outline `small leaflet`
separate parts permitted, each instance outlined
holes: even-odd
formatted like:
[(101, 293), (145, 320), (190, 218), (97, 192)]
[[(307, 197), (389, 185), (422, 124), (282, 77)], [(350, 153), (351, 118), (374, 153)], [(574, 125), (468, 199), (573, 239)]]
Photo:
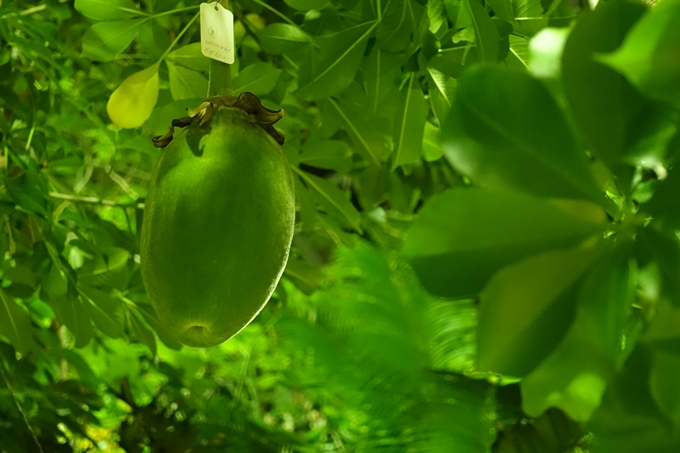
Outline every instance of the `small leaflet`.
[(230, 64), (234, 64), (234, 47), (233, 16), (232, 12), (226, 9), (220, 4), (216, 2), (210, 3), (201, 3), (200, 8), (201, 42), (201, 50), (203, 55), (209, 58), (224, 62)]

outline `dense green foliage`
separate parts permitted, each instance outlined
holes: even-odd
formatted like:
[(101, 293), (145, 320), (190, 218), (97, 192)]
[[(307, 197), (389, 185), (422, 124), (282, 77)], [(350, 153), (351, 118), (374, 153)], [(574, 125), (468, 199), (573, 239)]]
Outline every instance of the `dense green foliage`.
[(674, 167), (680, 153), (680, 0), (661, 0), (658, 5), (619, 0), (575, 3), (568, 0), (232, 0), (238, 54), (232, 72), (234, 92), (251, 92), (286, 114), (277, 125), (287, 138), (283, 148), (296, 180), (296, 225), (291, 256), (275, 294), (254, 322), (232, 339), (212, 349), (183, 348), (166, 332), (150, 305), (140, 273), (139, 242), (150, 173), (160, 153), (150, 141), (207, 95), (209, 65), (198, 44), (197, 0), (51, 0), (38, 4), (16, 0), (0, 2), (0, 137), (2, 185), (0, 192), (0, 452), (290, 452), (353, 451), (502, 453), (619, 452), (674, 453), (680, 448), (680, 170)]

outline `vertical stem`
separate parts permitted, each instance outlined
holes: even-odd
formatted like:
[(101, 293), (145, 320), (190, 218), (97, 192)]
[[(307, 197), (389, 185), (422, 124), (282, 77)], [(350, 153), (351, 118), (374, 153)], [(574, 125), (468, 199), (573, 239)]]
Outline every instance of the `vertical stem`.
[[(208, 96), (228, 95), (229, 96), (233, 95), (230, 65), (217, 60), (211, 59), (209, 69), (209, 83)], [(225, 9), (229, 9), (229, 0), (217, 0)]]

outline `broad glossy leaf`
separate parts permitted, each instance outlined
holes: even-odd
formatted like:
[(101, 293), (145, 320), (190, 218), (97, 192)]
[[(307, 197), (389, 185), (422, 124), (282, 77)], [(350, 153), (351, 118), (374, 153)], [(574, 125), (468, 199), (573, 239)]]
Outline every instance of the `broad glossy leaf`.
[(423, 144), (423, 157), (425, 161), (432, 162), (440, 159), (443, 155), (443, 151), (440, 144), (440, 133), (437, 127), (436, 127), (429, 122), (426, 122), (425, 126)]
[(411, 164), (419, 161), (422, 153), (422, 146), (424, 130), (427, 114), (427, 108), (423, 92), (413, 73), (402, 91), (400, 104), (394, 122), (394, 134), (393, 138), (394, 148), (394, 152), (393, 169), (406, 164)]
[(651, 351), (642, 346), (633, 351), (624, 368), (618, 375), (614, 383), (608, 387), (602, 403), (585, 428), (593, 433), (592, 448), (603, 452), (634, 453), (645, 451), (657, 453), (675, 453), (680, 442), (680, 433), (660, 410), (653, 398), (650, 389), (650, 374), (653, 364)]
[(373, 124), (363, 119), (363, 115), (357, 109), (352, 106), (344, 105), (330, 97), (323, 108), (329, 117), (332, 116), (349, 135), (355, 147), (354, 149), (364, 157), (369, 163), (380, 166), (386, 149), (385, 140), (380, 131), (376, 130)]
[(367, 100), (367, 105), (372, 117), (378, 117), (385, 116), (385, 113), (390, 110), (395, 98), (398, 98), (398, 84), (401, 73), (401, 67), (403, 63), (403, 55), (389, 53), (378, 48), (374, 48), (370, 55), (365, 60), (362, 67), (364, 84)]
[(80, 288), (80, 293), (84, 304), (96, 326), (106, 335), (110, 337), (118, 337), (122, 334), (123, 326), (123, 315), (121, 302), (102, 291), (92, 288), (84, 286)]
[(174, 63), (196, 71), (208, 72), (210, 59), (204, 56), (201, 51), (201, 45), (199, 41), (198, 43), (192, 43), (181, 47), (169, 54), (167, 58)]
[(306, 11), (314, 9), (321, 9), (325, 7), (329, 2), (329, 0), (284, 0), (287, 5), (297, 10)]
[(310, 37), (300, 28), (289, 24), (279, 23), (272, 23), (258, 33), (259, 38), (262, 46), (265, 51), (272, 54), (277, 55), (285, 54), (297, 50), (306, 44), (310, 42)]
[(130, 18), (136, 14), (133, 12), (138, 10), (132, 0), (76, 0), (74, 6), (77, 11), (90, 19), (98, 21), (107, 21)]
[(551, 407), (558, 407), (576, 421), (585, 423), (599, 405), (605, 389), (616, 373), (622, 353), (621, 342), (627, 318), (630, 314), (635, 278), (628, 256), (623, 253), (615, 253), (597, 263), (588, 273), (579, 288), (575, 300), (577, 307), (574, 322), (564, 338), (551, 355), (522, 381), (523, 407), (529, 416), (536, 417)]
[(487, 2), (494, 12), (495, 16), (509, 23), (513, 22), (515, 18), (515, 14), (513, 10), (513, 2), (509, 0), (489, 0)]
[(428, 66), (427, 71), (429, 76), (428, 83), (430, 100), (435, 116), (436, 116), (440, 126), (444, 124), (446, 118), (453, 104), (455, 93), (457, 86), (457, 80), (448, 76), (434, 68)]
[(574, 316), (576, 289), (574, 285), (596, 258), (599, 250), (592, 247), (557, 250), (535, 255), (501, 270), (490, 280), (481, 294), (477, 334), (478, 344), (477, 369), (513, 376), (523, 377), (533, 370), (557, 345), (569, 328)]
[(680, 229), (680, 166), (677, 165), (670, 170), (666, 179), (660, 182), (650, 202), (646, 204), (647, 210), (664, 228), (671, 229)]
[(24, 354), (29, 351), (33, 343), (32, 334), (31, 321), (27, 311), (18, 305), (8, 293), (4, 290), (0, 288), (0, 335), (4, 336), (14, 346), (16, 350)]
[(145, 19), (133, 19), (131, 20), (125, 20), (97, 23), (87, 30), (83, 37), (83, 55), (86, 57), (96, 61), (109, 61), (115, 58), (131, 44), (146, 21)]
[(660, 409), (673, 420), (676, 425), (680, 425), (680, 387), (677, 382), (680, 382), (680, 356), (661, 351), (654, 351), (654, 361), (650, 376), (650, 384), (651, 392)]
[(382, 19), (378, 25), (376, 31), (376, 44), (378, 48), (391, 52), (396, 52), (405, 50), (411, 43), (412, 36), (417, 26), (422, 8), (414, 0), (393, 0), (382, 4), (386, 6), (382, 14)]
[(352, 149), (346, 142), (337, 140), (325, 140), (313, 139), (308, 141), (303, 146), (299, 158), (300, 162), (314, 167), (333, 170), (343, 173), (348, 173), (352, 167)]
[(475, 32), (475, 49), (478, 55), (480, 61), (487, 63), (492, 63), (498, 61), (498, 44), (499, 38), (497, 30), (491, 19), (482, 5), (479, 0), (463, 0), (462, 2), (468, 9), (470, 13), (471, 23)]
[(361, 232), (361, 218), (359, 213), (342, 190), (330, 182), (322, 178), (296, 169), (296, 172), (315, 195), (320, 204), (325, 207), (326, 211), (330, 214), (334, 214), (340, 218), (346, 220), (356, 231)]
[(666, 299), (677, 307), (680, 307), (680, 242), (674, 233), (661, 232), (657, 231), (652, 226), (639, 230), (636, 237), (637, 256), (641, 266), (651, 265), (655, 266), (659, 273), (661, 284), (660, 292)]
[(542, 30), (532, 37), (529, 43), (530, 57), (529, 66), (529, 70), (532, 75), (538, 78), (559, 78), (561, 74), (561, 59), (564, 46), (570, 30), (563, 28), (554, 28), (550, 27)]
[(529, 37), (533, 35), (548, 25), (548, 19), (542, 17), (544, 12), (541, 0), (512, 0), (512, 4), (514, 12), (515, 20), (513, 27), (515, 33)]
[(626, 79), (610, 68), (594, 60), (594, 54), (615, 50), (623, 40), (627, 32), (645, 11), (645, 7), (640, 3), (613, 2), (602, 4), (592, 13), (583, 17), (576, 25), (567, 40), (562, 57), (563, 82), (567, 101), (572, 113), (571, 118), (586, 140), (592, 151), (609, 166), (616, 166), (638, 130), (653, 116), (654, 104), (635, 90)]
[(310, 49), (311, 54), (309, 59), (301, 66), (298, 81), (300, 88), (297, 93), (299, 97), (309, 100), (317, 100), (326, 98), (337, 94), (344, 90), (354, 79), (360, 65), (368, 39), (378, 22), (368, 22), (328, 35), (317, 37), (316, 41), (319, 46), (320, 50)]
[(680, 0), (664, 0), (646, 13), (634, 26), (626, 38), (623, 44), (616, 52), (606, 55), (601, 55), (599, 59), (622, 73), (645, 94), (656, 99), (680, 105), (680, 87), (678, 83), (680, 76), (680, 22)]
[(133, 74), (126, 79), (112, 94), (106, 106), (108, 115), (116, 126), (123, 128), (135, 128), (141, 126), (149, 118), (158, 99), (159, 79), (158, 72), (159, 64), (157, 63), (150, 67)]
[[(517, 192), (505, 192), (476, 189), (460, 189), (447, 191), (434, 196), (424, 206), (407, 234), (403, 252), (409, 259), (425, 288), (432, 293), (444, 297), (463, 297), (477, 294), (484, 286), (491, 276), (501, 268), (535, 253), (575, 245), (600, 230), (604, 224), (577, 217), (553, 203)], [(589, 209), (590, 203), (582, 203), (581, 210)]]
[(75, 347), (82, 347), (88, 344), (94, 333), (89, 315), (80, 298), (76, 297), (63, 296), (53, 300), (52, 305), (55, 311), (56, 316), (62, 323), (66, 325), (71, 333), (75, 338)]
[(499, 67), (479, 67), (468, 70), (460, 81), (454, 106), (443, 129), (443, 147), (446, 155), (455, 168), (478, 184), (499, 187), (514, 187), (540, 196), (589, 199), (599, 203), (604, 202), (604, 197), (592, 174), (585, 154), (579, 147), (561, 111), (545, 86), (540, 82), (526, 74), (512, 72)]
[(206, 97), (208, 93), (208, 80), (200, 73), (186, 68), (182, 66), (177, 66), (166, 60), (169, 74), (170, 89), (174, 100), (180, 100)]
[(233, 88), (235, 93), (250, 92), (258, 96), (264, 96), (273, 90), (282, 72), (281, 70), (275, 67), (271, 63), (257, 62), (241, 70), (233, 82)]
[(510, 35), (509, 38), (509, 53), (505, 60), (509, 69), (516, 71), (524, 71), (528, 69), (529, 63), (529, 54), (528, 41), (526, 38)]

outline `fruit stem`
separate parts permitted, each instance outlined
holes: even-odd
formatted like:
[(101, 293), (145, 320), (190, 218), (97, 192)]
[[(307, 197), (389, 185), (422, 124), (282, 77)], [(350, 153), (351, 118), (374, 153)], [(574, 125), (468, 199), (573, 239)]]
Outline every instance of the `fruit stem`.
[[(208, 96), (217, 96), (224, 95), (231, 96), (233, 95), (233, 91), (231, 75), (231, 69), (230, 65), (214, 59), (210, 59), (209, 74), (209, 81)], [(217, 0), (225, 9), (229, 9), (229, 0)]]

